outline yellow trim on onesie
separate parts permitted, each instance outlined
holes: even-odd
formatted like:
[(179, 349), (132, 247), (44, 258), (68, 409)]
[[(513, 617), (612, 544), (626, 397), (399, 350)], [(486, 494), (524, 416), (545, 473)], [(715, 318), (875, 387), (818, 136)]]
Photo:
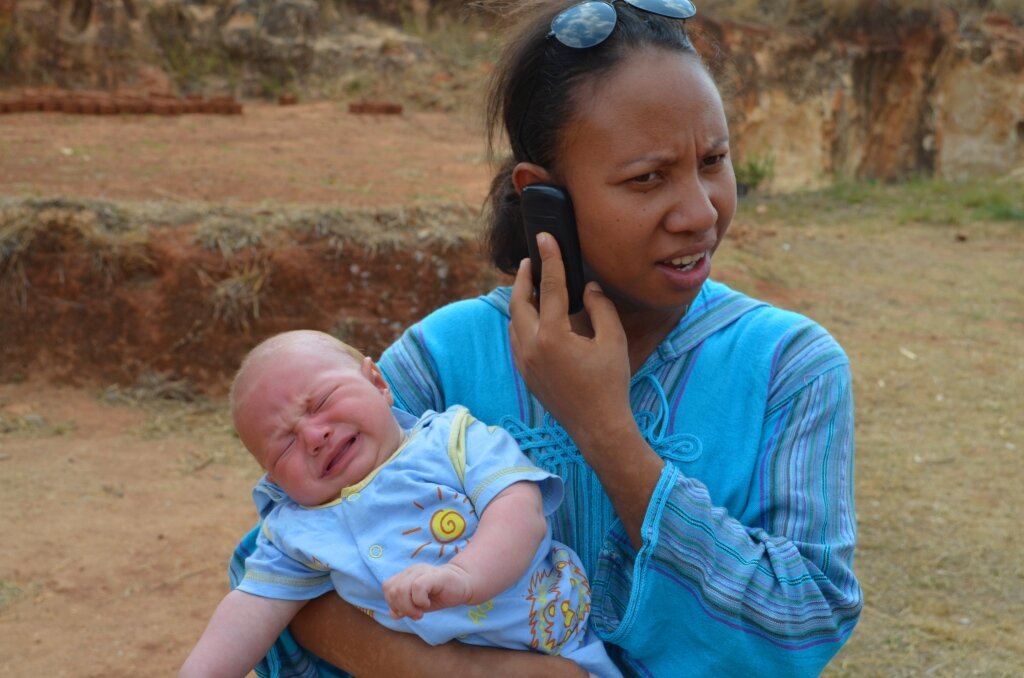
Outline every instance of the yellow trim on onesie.
[(467, 409), (459, 407), (452, 420), (448, 444), (447, 453), (461, 485), (465, 487), (466, 451), (466, 431), (469, 425), (476, 421)]
[(302, 578), (290, 577), (251, 570), (247, 570), (243, 579), (262, 583), (282, 585), (297, 588), (307, 588), (321, 586), (325, 581), (330, 579), (329, 575), (312, 578)]
[(374, 469), (363, 479), (354, 485), (343, 488), (339, 496), (335, 499), (319, 505), (310, 506), (302, 505), (302, 508), (310, 510), (328, 508), (336, 505), (349, 496), (358, 492), (368, 485), (381, 469), (399, 455), (413, 438), (404, 434), (397, 448), (384, 463)]
[(483, 491), (491, 484), (498, 479), (506, 475), (517, 473), (526, 473), (535, 472), (537, 469), (533, 467), (507, 467), (496, 471), (483, 480), (478, 487), (476, 487), (469, 498), (471, 502), (475, 507)]

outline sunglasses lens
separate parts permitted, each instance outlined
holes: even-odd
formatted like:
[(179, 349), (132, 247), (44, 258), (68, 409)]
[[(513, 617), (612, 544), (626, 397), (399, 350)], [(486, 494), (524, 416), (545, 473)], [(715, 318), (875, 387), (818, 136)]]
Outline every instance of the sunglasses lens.
[(687, 19), (693, 17), (696, 13), (696, 9), (693, 3), (686, 0), (624, 0), (629, 4), (637, 8), (654, 14), (677, 19)]
[(588, 48), (599, 44), (609, 37), (616, 24), (617, 16), (611, 4), (601, 1), (591, 1), (578, 4), (568, 8), (557, 15), (551, 25), (551, 33), (563, 44), (572, 48)]

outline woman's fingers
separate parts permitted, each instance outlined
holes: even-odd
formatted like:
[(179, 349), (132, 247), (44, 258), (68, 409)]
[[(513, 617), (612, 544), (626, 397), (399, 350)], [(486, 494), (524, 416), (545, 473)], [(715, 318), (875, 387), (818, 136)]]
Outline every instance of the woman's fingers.
[(584, 306), (589, 316), (595, 339), (602, 342), (613, 340), (624, 345), (626, 340), (624, 330), (616, 308), (610, 299), (605, 295), (597, 282), (592, 281), (586, 284), (583, 297)]
[(516, 274), (510, 301), (510, 333), (517, 362), (523, 358), (517, 348), (528, 348), (541, 334), (553, 339), (551, 332), (571, 331), (568, 316), (568, 295), (565, 285), (565, 273), (557, 243), (550, 234), (540, 233), (536, 239), (542, 262), (539, 307), (534, 295), (532, 265), (531, 259), (523, 259)]
[(564, 265), (558, 244), (554, 237), (547, 233), (540, 233), (537, 237), (537, 244), (542, 264), (539, 291), (540, 316), (542, 324), (555, 323), (568, 326), (568, 295)]
[(510, 321), (509, 326), (509, 334), (514, 356), (518, 364), (519, 356), (520, 339), (536, 336), (539, 320), (533, 297), (533, 286), (530, 259), (523, 259), (517, 272), (511, 293), (509, 308)]
[(517, 314), (523, 316), (536, 315), (536, 310), (533, 300), (532, 265), (530, 258), (523, 258), (516, 273), (512, 288), (510, 302), (510, 313), (514, 321)]

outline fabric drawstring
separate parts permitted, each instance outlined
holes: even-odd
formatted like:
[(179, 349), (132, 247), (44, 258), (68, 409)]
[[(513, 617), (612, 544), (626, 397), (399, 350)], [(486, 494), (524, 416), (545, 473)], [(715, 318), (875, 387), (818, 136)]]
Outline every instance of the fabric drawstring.
[(579, 458), (578, 450), (567, 433), (549, 413), (545, 412), (541, 426), (532, 428), (518, 419), (508, 416), (501, 420), (500, 425), (514, 437), (522, 450), (536, 463), (546, 468), (554, 468), (555, 463), (567, 461), (573, 457)]
[(669, 433), (672, 417), (667, 396), (661, 383), (652, 373), (648, 372), (634, 382), (634, 387), (646, 382), (650, 384), (657, 397), (658, 403), (657, 412), (647, 410), (635, 412), (635, 419), (642, 435), (660, 457), (673, 459), (679, 461), (691, 461), (700, 455), (699, 442), (691, 435), (684, 433)]
[[(537, 463), (550, 469), (556, 464), (583, 460), (577, 448), (563, 427), (549, 413), (544, 412), (542, 425), (533, 427), (518, 419), (506, 415), (499, 424), (514, 437), (523, 451)], [(687, 457), (692, 446), (691, 437), (681, 433), (670, 434), (669, 429), (672, 419), (667, 396), (662, 385), (652, 373), (648, 372), (634, 381), (631, 390), (648, 383), (657, 397), (656, 409), (638, 411), (634, 405), (634, 419), (643, 437), (659, 456), (674, 458)]]

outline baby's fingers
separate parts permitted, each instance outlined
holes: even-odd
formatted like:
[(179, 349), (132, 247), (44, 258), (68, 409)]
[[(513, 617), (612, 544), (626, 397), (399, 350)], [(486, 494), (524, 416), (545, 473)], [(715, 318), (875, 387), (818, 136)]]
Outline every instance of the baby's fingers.
[(412, 604), (420, 611), (428, 611), (431, 606), (431, 595), (434, 585), (433, 578), (428, 574), (424, 574), (417, 578), (413, 583), (410, 590), (410, 599)]

